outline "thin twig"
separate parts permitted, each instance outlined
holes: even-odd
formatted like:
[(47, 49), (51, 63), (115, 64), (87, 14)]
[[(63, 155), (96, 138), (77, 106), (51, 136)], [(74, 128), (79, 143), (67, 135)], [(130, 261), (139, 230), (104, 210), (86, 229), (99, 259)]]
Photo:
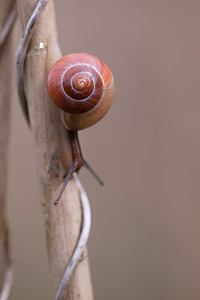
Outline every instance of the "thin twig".
[[(13, 282), (13, 276), (14, 264), (12, 250), (9, 233), (8, 227), (4, 222), (5, 226), (3, 226), (5, 235), (4, 244), (5, 261), (4, 268), (4, 277), (3, 284), (0, 295), (0, 300), (6, 300), (9, 298)], [(7, 54), (8, 52), (9, 54), (8, 48), (4, 49), (4, 46), (7, 41), (10, 34), (17, 18), (17, 5), (16, 0), (13, 0), (10, 5), (10, 8), (4, 25), (0, 34), (0, 50), (5, 50)], [(9, 106), (9, 100), (8, 102), (9, 95), (7, 99), (2, 98), (3, 104), (4, 102), (4, 108), (6, 105), (8, 110)], [(6, 136), (8, 134), (7, 129), (9, 128), (4, 128), (3, 133), (4, 131)], [(2, 69), (2, 73), (7, 72), (7, 69), (3, 70)], [(6, 154), (4, 154), (3, 160), (7, 160), (5, 159)], [(4, 109), (2, 105), (1, 107), (2, 111)], [(6, 59), (10, 59), (9, 55)], [(2, 61), (6, 58), (2, 57)], [(6, 123), (6, 127), (8, 127), (8, 123)], [(1, 143), (1, 147), (3, 148), (3, 146)], [(3, 55), (3, 52), (0, 53)], [(2, 174), (5, 176), (5, 173)]]
[(17, 5), (16, 0), (13, 0), (13, 2), (10, 9), (9, 14), (4, 25), (0, 35), (0, 46), (1, 48), (4, 44), (12, 29), (14, 25), (17, 18)]
[(6, 252), (6, 270), (3, 287), (0, 296), (0, 300), (7, 300), (9, 297), (11, 290), (13, 282), (13, 277), (14, 265), (12, 249), (10, 241), (10, 238), (8, 228), (6, 228), (5, 248)]
[(80, 261), (88, 239), (90, 231), (91, 223), (91, 212), (89, 200), (85, 191), (80, 181), (79, 180), (77, 175), (75, 175), (76, 177), (75, 178), (76, 184), (79, 190), (82, 209), (82, 222), (80, 235), (74, 251), (69, 263), (67, 267), (60, 285), (56, 296), (56, 300), (62, 300), (66, 299), (66, 296), (68, 291), (69, 283), (76, 267), (77, 265)]
[(24, 33), (17, 50), (16, 69), (16, 79), (18, 92), (23, 112), (29, 125), (30, 125), (30, 122), (28, 109), (26, 97), (24, 90), (23, 76), (24, 70), (24, 64), (28, 46), (29, 44), (36, 25), (39, 19), (42, 12), (48, 1), (49, 0), (39, 0), (29, 20), (25, 29)]

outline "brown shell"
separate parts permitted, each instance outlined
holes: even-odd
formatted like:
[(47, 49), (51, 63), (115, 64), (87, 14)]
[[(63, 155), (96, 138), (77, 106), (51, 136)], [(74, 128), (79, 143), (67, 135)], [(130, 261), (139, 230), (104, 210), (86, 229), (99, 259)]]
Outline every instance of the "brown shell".
[(56, 62), (51, 69), (48, 76), (47, 83), (48, 93), (55, 104), (65, 112), (62, 117), (66, 127), (71, 130), (76, 131), (91, 126), (103, 117), (106, 113), (111, 105), (114, 94), (114, 84), (112, 75), (108, 67), (100, 60), (94, 56), (84, 53), (73, 53), (63, 57)]

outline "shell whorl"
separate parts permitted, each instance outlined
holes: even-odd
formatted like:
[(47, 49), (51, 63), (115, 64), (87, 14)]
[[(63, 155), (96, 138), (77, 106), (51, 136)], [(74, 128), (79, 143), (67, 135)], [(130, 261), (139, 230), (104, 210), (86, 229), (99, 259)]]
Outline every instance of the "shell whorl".
[[(57, 61), (51, 69), (48, 76), (47, 85), (49, 95), (56, 105), (64, 111), (62, 118), (66, 127), (71, 130), (79, 130), (91, 126), (103, 117), (111, 105), (114, 94), (114, 84), (111, 72), (107, 66), (100, 60), (94, 56), (84, 53), (73, 53), (63, 57)], [(95, 110), (97, 106), (100, 111)], [(83, 118), (89, 118), (87, 120)]]

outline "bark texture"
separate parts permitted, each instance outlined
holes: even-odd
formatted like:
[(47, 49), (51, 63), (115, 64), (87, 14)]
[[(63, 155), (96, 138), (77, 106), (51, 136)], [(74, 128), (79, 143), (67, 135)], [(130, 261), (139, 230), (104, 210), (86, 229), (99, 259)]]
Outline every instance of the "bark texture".
[[(37, 25), (30, 43), (26, 58), (24, 79), (25, 85), (25, 91), (28, 103), (32, 136), (34, 141), (40, 192), (41, 204), (43, 210), (48, 252), (55, 289), (57, 291), (67, 265), (75, 247), (80, 232), (81, 220), (81, 211), (79, 194), (73, 177), (70, 181), (58, 205), (54, 207), (53, 203), (60, 191), (63, 181), (63, 176), (66, 172), (63, 166), (63, 159), (71, 160), (71, 154), (67, 132), (61, 123), (59, 111), (49, 98), (46, 86), (47, 72), (52, 65), (61, 55), (57, 41), (57, 37), (53, 2), (49, 1), (45, 8)], [(84, 258), (79, 264), (72, 279), (66, 300), (93, 300), (88, 260), (85, 252)], [(21, 22), (24, 30), (26, 24), (37, 2), (34, 0), (19, 0), (18, 3)], [(62, 154), (65, 153), (65, 158)]]

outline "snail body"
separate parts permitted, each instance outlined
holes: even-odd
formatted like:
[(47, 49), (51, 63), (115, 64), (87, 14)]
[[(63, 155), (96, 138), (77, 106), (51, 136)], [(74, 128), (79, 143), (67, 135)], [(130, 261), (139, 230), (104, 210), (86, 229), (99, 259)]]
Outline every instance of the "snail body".
[(112, 103), (114, 95), (114, 82), (111, 71), (109, 69), (103, 62), (94, 56), (84, 53), (75, 53), (64, 56), (54, 64), (49, 73), (47, 81), (47, 86), (50, 97), (53, 101), (62, 111), (61, 116), (62, 116), (62, 120), (67, 129), (73, 131), (77, 131), (91, 126), (99, 121), (108, 111)]
[(49, 95), (52, 100), (61, 110), (61, 118), (64, 125), (68, 130), (64, 132), (68, 134), (72, 153), (72, 160), (70, 169), (66, 164), (67, 160), (64, 153), (65, 151), (65, 142), (62, 138), (62, 145), (61, 149), (63, 160), (63, 164), (68, 170), (63, 186), (54, 204), (58, 204), (60, 198), (66, 186), (74, 172), (78, 172), (82, 166), (85, 166), (99, 182), (102, 186), (103, 183), (96, 173), (92, 169), (85, 159), (83, 158), (79, 141), (77, 131), (93, 125), (103, 118), (109, 109), (112, 103), (114, 95), (114, 82), (111, 71), (109, 69), (103, 62), (94, 56), (84, 53), (73, 53), (60, 58), (52, 67), (49, 72), (47, 80), (47, 87)]

